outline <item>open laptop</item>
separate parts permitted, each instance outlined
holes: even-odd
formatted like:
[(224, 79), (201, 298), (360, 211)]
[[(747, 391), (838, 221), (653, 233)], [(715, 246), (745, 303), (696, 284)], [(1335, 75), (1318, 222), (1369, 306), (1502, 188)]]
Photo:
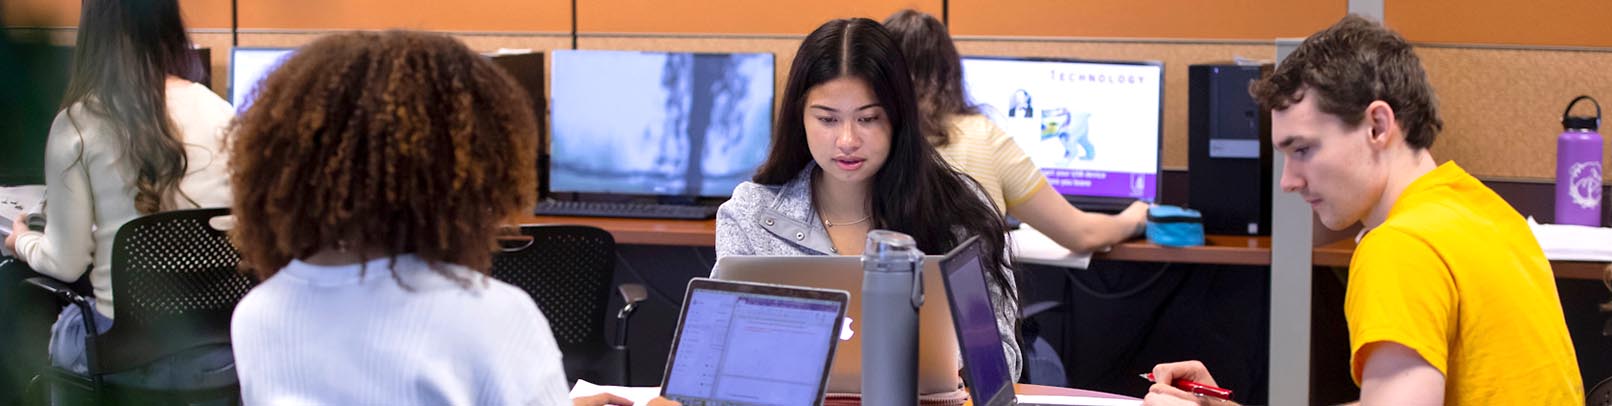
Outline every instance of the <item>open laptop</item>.
[(990, 119), (1010, 135), (1045, 175), (1051, 187), (1081, 210), (1112, 213), (1120, 211), (1136, 200), (1157, 202), (1161, 159), (1164, 67), (1162, 63), (1032, 58), (970, 57), (961, 60), (967, 95)]
[(821, 405), (824, 401), (829, 364), (835, 353), (841, 325), (849, 299), (848, 292), (695, 278), (690, 280), (661, 386), (661, 396), (689, 405)]
[(1047, 403), (1036, 403), (1042, 396), (1028, 396), (1024, 401), (1015, 393), (1012, 378), (997, 330), (996, 318), (981, 255), (983, 251), (977, 243), (977, 239), (970, 239), (939, 262), (947, 300), (955, 325), (956, 338), (959, 343), (963, 360), (962, 373), (973, 405), (980, 406), (1119, 405), (1136, 405), (1139, 401), (1120, 399), (1060, 397)]
[[(835, 357), (828, 384), (831, 393), (861, 393), (862, 352), (860, 331), (864, 328), (858, 320), (861, 316), (860, 298), (863, 270), (860, 256), (727, 256), (719, 259), (713, 272), (713, 278), (843, 290), (851, 293), (846, 322), (849, 333)], [(918, 391), (921, 395), (956, 391), (960, 384), (958, 376), (958, 343), (954, 334), (951, 310), (945, 303), (945, 289), (940, 277), (940, 264), (945, 256), (924, 256), (923, 275), (925, 302), (919, 313)]]

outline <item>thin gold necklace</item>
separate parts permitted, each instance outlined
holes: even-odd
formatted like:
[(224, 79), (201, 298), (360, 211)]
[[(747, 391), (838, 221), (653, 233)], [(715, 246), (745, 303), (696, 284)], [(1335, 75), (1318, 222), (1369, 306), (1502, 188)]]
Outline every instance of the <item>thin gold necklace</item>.
[(842, 223), (836, 223), (829, 220), (825, 217), (822, 220), (826, 227), (846, 226), (851, 225), (859, 224), (867, 221), (871, 218), (871, 214), (860, 219), (854, 221)]

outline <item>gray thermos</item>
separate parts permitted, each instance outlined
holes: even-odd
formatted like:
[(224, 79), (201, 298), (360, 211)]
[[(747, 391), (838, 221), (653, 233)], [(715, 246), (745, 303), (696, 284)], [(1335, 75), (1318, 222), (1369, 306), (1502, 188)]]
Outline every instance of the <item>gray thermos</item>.
[(862, 258), (864, 273), (861, 298), (862, 348), (861, 403), (867, 405), (917, 405), (917, 387), (919, 311), (923, 303), (922, 263), (923, 255), (910, 235), (887, 230), (872, 230), (868, 235)]

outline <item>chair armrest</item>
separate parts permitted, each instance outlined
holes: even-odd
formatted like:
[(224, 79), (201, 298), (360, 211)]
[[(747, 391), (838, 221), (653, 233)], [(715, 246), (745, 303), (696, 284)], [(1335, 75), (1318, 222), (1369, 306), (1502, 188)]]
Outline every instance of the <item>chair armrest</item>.
[(638, 304), (647, 298), (647, 292), (645, 287), (641, 284), (627, 283), (618, 286), (618, 291), (622, 298), (624, 303), (623, 307), (618, 313), (617, 318), (623, 320), (628, 319), (636, 309)]
[(629, 319), (637, 308), (639, 303), (643, 301), (647, 298), (647, 292), (645, 287), (641, 284), (627, 283), (618, 286), (618, 291), (625, 303), (618, 313), (617, 318), (617, 329), (613, 347), (619, 350), (625, 350), (627, 341), (627, 335), (629, 324)]
[(87, 306), (88, 299), (77, 293), (67, 284), (53, 278), (45, 277), (32, 277), (24, 280), (25, 284), (34, 286), (36, 288), (44, 291), (60, 301), (67, 303), (77, 304), (82, 303)]
[(48, 277), (33, 277), (24, 280), (25, 284), (34, 286), (45, 291), (60, 301), (64, 301), (73, 305), (80, 311), (82, 320), (85, 325), (85, 350), (87, 365), (96, 387), (100, 385), (98, 373), (99, 369), (96, 339), (100, 331), (97, 326), (94, 311), (90, 303), (90, 299), (76, 292), (64, 282)]

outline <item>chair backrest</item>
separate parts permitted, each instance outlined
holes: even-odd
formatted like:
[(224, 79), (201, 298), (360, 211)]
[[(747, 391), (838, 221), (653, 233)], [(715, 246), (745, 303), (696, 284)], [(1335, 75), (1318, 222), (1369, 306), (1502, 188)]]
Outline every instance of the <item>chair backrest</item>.
[(1612, 377), (1601, 381), (1592, 388), (1588, 393), (1586, 405), (1591, 406), (1612, 406)]
[(114, 324), (97, 342), (100, 371), (114, 372), (146, 364), (161, 357), (204, 345), (229, 343), (230, 319), (235, 306), (257, 282), (238, 271), (240, 257), (226, 232), (212, 226), (214, 218), (230, 215), (227, 207), (163, 212), (134, 219), (122, 226), (115, 235), (111, 262), (111, 281), (115, 297)]
[(565, 225), (522, 226), (520, 233), (531, 238), (531, 243), (507, 248), (495, 256), (491, 272), (493, 277), (526, 291), (533, 298), (548, 321), (561, 348), (581, 346), (606, 345), (604, 330), (611, 282), (615, 266), (615, 243), (611, 234), (597, 227)]

